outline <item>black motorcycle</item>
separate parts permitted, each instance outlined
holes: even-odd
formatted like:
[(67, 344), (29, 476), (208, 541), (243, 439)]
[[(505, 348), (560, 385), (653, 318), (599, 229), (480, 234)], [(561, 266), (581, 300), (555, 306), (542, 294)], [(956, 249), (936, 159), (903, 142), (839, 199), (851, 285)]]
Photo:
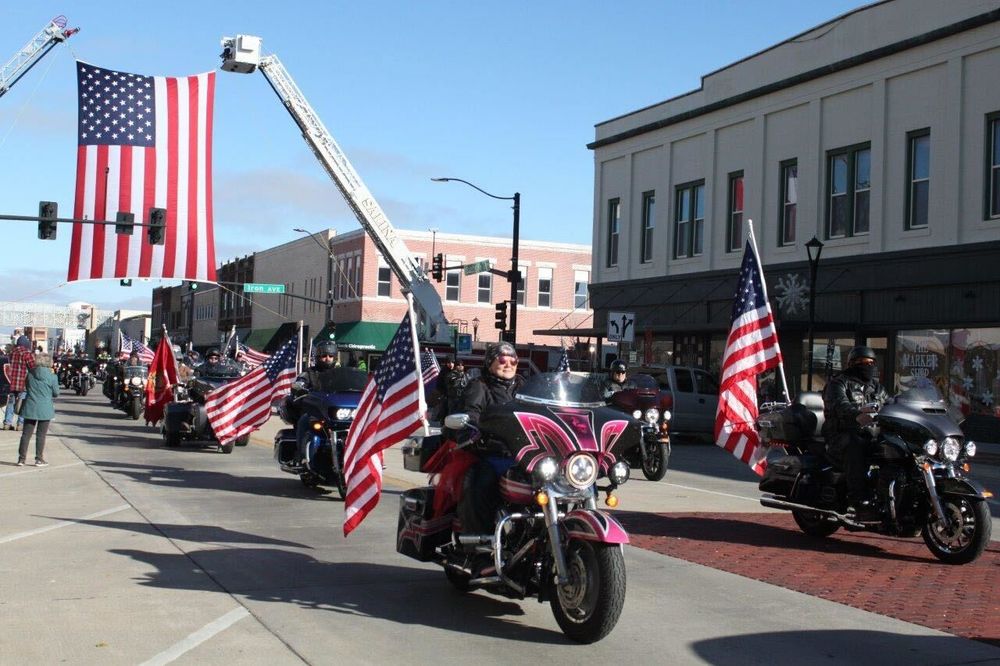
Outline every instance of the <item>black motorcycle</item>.
[(65, 362), (65, 366), (68, 376), (66, 388), (74, 390), (77, 395), (86, 396), (91, 388), (96, 385), (95, 370), (96, 364), (93, 360), (76, 358)]
[(768, 459), (766, 470), (758, 488), (766, 493), (760, 503), (768, 507), (790, 510), (798, 526), (808, 535), (826, 537), (842, 527), (852, 531), (865, 530), (893, 536), (914, 537), (921, 533), (928, 548), (939, 560), (951, 564), (964, 564), (977, 560), (990, 540), (992, 524), (986, 499), (992, 495), (977, 482), (967, 477), (969, 459), (976, 454), (975, 442), (967, 440), (934, 387), (904, 391), (879, 409), (869, 404), (864, 410), (872, 415), (873, 424), (867, 428), (870, 439), (868, 480), (872, 496), (876, 497), (878, 519), (863, 520), (848, 511), (846, 475), (838, 469), (828, 455), (820, 430), (823, 420), (823, 402), (819, 393), (801, 393), (792, 404), (763, 409), (756, 422), (764, 444), (785, 449), (788, 455)]
[(221, 361), (218, 367), (213, 369), (211, 374), (205, 373), (190, 379), (174, 389), (174, 400), (166, 406), (161, 431), (165, 446), (170, 447), (177, 447), (186, 442), (200, 442), (204, 445), (217, 446), (222, 453), (228, 454), (232, 453), (234, 446), (247, 446), (250, 438), (249, 433), (224, 444), (219, 442), (208, 420), (205, 405), (207, 394), (216, 389), (242, 377), (239, 366), (231, 361)]
[(610, 405), (632, 416), (640, 422), (643, 435), (638, 446), (624, 453), (623, 458), (634, 468), (640, 468), (648, 481), (659, 481), (665, 477), (671, 451), (669, 429), (671, 398), (661, 391), (659, 384), (652, 376), (642, 374), (631, 377), (624, 389), (613, 394), (610, 400)]
[(134, 420), (138, 420), (143, 413), (145, 398), (145, 388), (148, 376), (148, 367), (141, 365), (132, 365), (114, 364), (109, 370), (108, 377), (103, 384), (103, 393), (110, 401), (113, 408), (123, 411)]
[[(629, 465), (620, 459), (620, 452), (637, 446), (642, 433), (636, 421), (606, 406), (601, 389), (602, 375), (561, 372), (535, 375), (523, 386), (512, 403), (485, 411), (476, 429), (464, 413), (446, 416), (447, 438), (428, 437), (403, 448), (406, 469), (435, 473), (433, 486), (405, 491), (402, 495), (397, 530), (397, 551), (420, 561), (432, 561), (442, 566), (450, 583), (462, 592), (478, 588), (517, 600), (532, 596), (549, 603), (559, 627), (573, 640), (587, 644), (602, 639), (615, 627), (624, 604), (626, 580), (623, 546), (630, 538), (615, 518), (596, 507), (600, 491), (606, 493), (605, 503), (613, 509), (619, 502), (614, 490), (629, 479)], [(488, 456), (494, 468), (507, 468), (499, 477), (500, 504), (492, 530), (486, 534), (464, 532), (455, 508), (461, 503), (466, 471), (478, 460), (468, 449)]]
[(282, 429), (276, 433), (274, 440), (274, 456), (282, 471), (299, 476), (302, 483), (308, 487), (323, 485), (334, 485), (341, 498), (346, 498), (346, 482), (342, 471), (345, 441), (367, 381), (367, 373), (354, 368), (337, 368), (324, 373), (322, 390), (305, 392), (293, 384), (292, 394), (279, 407), (279, 415), (285, 423), (295, 426), (304, 413), (308, 419), (308, 432), (300, 434), (305, 438), (304, 455), (300, 456), (295, 428)]

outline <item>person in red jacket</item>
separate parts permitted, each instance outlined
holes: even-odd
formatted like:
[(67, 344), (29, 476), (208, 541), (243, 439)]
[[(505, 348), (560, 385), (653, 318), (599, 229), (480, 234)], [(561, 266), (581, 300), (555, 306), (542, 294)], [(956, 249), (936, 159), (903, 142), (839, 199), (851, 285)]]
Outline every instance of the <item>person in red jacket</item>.
[(17, 340), (15, 346), (10, 355), (9, 368), (8, 374), (10, 383), (10, 387), (6, 406), (3, 429), (20, 430), (25, 418), (14, 414), (15, 405), (18, 398), (23, 400), (26, 396), (26, 380), (28, 372), (36, 367), (35, 358), (30, 349), (31, 345), (27, 336), (21, 335)]

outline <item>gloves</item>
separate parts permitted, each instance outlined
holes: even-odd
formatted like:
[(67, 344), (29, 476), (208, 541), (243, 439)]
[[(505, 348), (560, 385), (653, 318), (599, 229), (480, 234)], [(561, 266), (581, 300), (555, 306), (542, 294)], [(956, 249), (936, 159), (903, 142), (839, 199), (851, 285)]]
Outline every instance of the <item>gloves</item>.
[(860, 426), (865, 427), (872, 425), (874, 423), (874, 419), (871, 414), (867, 413), (861, 413), (857, 415), (856, 420)]

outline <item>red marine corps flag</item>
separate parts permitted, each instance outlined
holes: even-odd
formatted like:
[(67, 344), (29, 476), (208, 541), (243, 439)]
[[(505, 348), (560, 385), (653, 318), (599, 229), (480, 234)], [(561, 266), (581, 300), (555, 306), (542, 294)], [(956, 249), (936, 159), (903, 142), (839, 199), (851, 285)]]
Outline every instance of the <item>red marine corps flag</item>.
[(146, 423), (155, 425), (163, 416), (166, 405), (171, 401), (173, 396), (172, 389), (178, 382), (177, 364), (169, 338), (164, 331), (156, 350), (149, 372), (145, 393), (145, 407), (144, 411)]
[(762, 475), (766, 466), (765, 451), (760, 445), (760, 437), (754, 426), (758, 413), (757, 390), (757, 376), (766, 370), (780, 366), (782, 360), (777, 334), (768, 301), (762, 273), (751, 233), (747, 242), (733, 306), (731, 327), (723, 357), (720, 382), (720, 391), (714, 431), (716, 443), (750, 466), (758, 475)]
[(113, 222), (118, 212), (132, 212), (135, 223), (147, 223), (151, 208), (166, 209), (163, 245), (150, 244), (139, 226), (132, 235), (116, 234), (112, 225), (74, 224), (67, 281), (107, 278), (145, 277), (216, 281), (212, 201), (212, 137), (215, 72), (185, 77), (153, 77), (114, 71), (77, 61), (78, 85), (78, 144), (74, 218)]

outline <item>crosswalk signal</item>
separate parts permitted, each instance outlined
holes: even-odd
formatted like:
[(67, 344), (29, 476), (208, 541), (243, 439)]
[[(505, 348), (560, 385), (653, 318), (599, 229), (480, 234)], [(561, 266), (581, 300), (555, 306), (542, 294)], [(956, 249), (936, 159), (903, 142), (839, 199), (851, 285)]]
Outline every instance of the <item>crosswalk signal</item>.
[(39, 209), (38, 238), (42, 240), (55, 240), (57, 235), (58, 204), (55, 202), (39, 201)]
[(132, 236), (134, 229), (134, 214), (130, 212), (118, 211), (116, 215), (116, 219), (115, 234)]
[(508, 304), (505, 300), (496, 304), (495, 323), (495, 329), (505, 330), (507, 325), (507, 312)]
[(436, 282), (441, 282), (443, 278), (443, 253), (438, 253), (432, 257), (432, 275)]
[(162, 208), (149, 208), (149, 215), (147, 233), (147, 237), (149, 244), (156, 245), (164, 245), (164, 234), (166, 218), (166, 210)]

